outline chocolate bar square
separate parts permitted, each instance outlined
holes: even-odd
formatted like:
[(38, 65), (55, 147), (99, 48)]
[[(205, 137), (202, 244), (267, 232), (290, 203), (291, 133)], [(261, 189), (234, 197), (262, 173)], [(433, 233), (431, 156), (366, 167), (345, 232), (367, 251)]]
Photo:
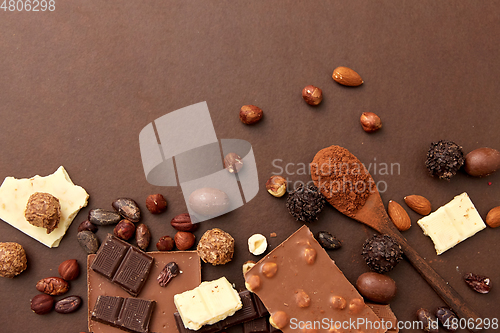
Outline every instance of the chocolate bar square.
[(148, 276), (153, 262), (153, 258), (145, 253), (133, 247), (130, 247), (112, 279), (113, 282), (119, 285), (123, 288), (130, 294), (136, 297), (140, 292)]
[(96, 257), (92, 264), (91, 268), (95, 271), (105, 276), (111, 280), (123, 259), (126, 253), (130, 247), (130, 245), (119, 239), (109, 234), (108, 236), (97, 252)]

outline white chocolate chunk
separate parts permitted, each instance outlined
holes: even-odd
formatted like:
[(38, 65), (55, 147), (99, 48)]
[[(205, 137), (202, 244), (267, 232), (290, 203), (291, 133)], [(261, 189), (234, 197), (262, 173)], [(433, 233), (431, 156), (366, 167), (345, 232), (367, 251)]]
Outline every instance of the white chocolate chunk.
[[(49, 247), (57, 247), (80, 209), (86, 206), (89, 195), (81, 186), (74, 185), (63, 166), (60, 166), (53, 174), (43, 177), (37, 175), (31, 178), (17, 179), (13, 177), (6, 177), (0, 188), (0, 218), (17, 229), (30, 236)], [(46, 229), (32, 225), (27, 221), (24, 214), (29, 197), (36, 192), (44, 192), (52, 195), (59, 199), (61, 210), (61, 217), (57, 228), (53, 230), (50, 234), (46, 234)]]
[(198, 330), (204, 325), (213, 324), (228, 317), (233, 315), (236, 311), (242, 308), (241, 300), (237, 292), (225, 277), (218, 278), (218, 280), (203, 282), (196, 288), (174, 296), (174, 302), (185, 327), (194, 330)]
[(441, 254), (451, 248), (485, 228), (486, 226), (473, 204), (466, 192), (456, 196), (453, 200), (448, 203), (429, 215), (422, 218), (417, 222), (424, 232), (424, 234), (430, 237), (434, 243), (437, 254)]

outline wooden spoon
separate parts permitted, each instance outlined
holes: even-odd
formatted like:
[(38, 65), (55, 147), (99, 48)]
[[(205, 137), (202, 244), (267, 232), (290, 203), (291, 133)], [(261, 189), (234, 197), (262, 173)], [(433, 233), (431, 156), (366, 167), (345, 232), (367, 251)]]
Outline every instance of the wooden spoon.
[[(474, 326), (479, 322), (479, 316), (469, 307), (461, 296), (438, 274), (427, 263), (407, 242), (406, 240), (396, 228), (387, 214), (380, 195), (370, 174), (366, 171), (369, 180), (373, 185), (364, 205), (355, 211), (346, 209), (346, 203), (326, 197), (329, 203), (342, 213), (370, 227), (383, 234), (387, 234), (396, 240), (401, 246), (406, 257), (413, 266), (443, 300), (447, 305), (451, 307), (458, 316), (467, 320), (473, 320)], [(313, 175), (313, 179), (321, 192), (325, 195), (318, 181)], [(353, 155), (344, 148), (338, 147), (342, 149), (356, 159)], [(321, 177), (329, 178), (322, 170)], [(323, 150), (333, 149), (338, 146), (332, 146)], [(468, 329), (472, 332), (477, 332), (477, 329)], [(339, 158), (340, 162), (346, 159)], [(356, 163), (362, 164), (358, 159)], [(353, 195), (350, 197), (354, 198), (357, 196)]]

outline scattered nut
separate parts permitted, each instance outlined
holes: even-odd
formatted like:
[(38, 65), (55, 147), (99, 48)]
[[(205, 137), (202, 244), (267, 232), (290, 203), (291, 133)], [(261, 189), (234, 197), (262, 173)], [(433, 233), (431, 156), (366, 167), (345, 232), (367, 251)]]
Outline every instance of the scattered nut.
[(139, 207), (136, 202), (132, 199), (128, 198), (119, 198), (112, 203), (112, 207), (124, 218), (132, 222), (136, 222), (140, 221), (141, 217), (141, 212)]
[(351, 69), (347, 67), (340, 66), (340, 67), (335, 68), (333, 72), (332, 77), (337, 83), (347, 86), (358, 86), (364, 83), (361, 77), (358, 73)]
[(223, 163), (224, 161), (224, 168), (230, 172), (231, 173), (238, 173), (241, 169), (243, 166), (242, 158), (238, 155), (235, 153), (230, 153), (225, 156)]
[(485, 294), (490, 292), (491, 286), (491, 281), (488, 277), (474, 274), (475, 273), (469, 273), (464, 276), (464, 279), (466, 283), (470, 288), (479, 293)]
[(296, 292), (295, 296), (295, 300), (297, 304), (300, 308), (306, 308), (310, 306), (311, 302), (311, 300), (309, 296), (305, 291), (301, 290), (300, 290)]
[(341, 242), (335, 237), (328, 232), (326, 231), (320, 231), (317, 236), (317, 238), (321, 246), (327, 250), (335, 250), (341, 248)]
[(77, 233), (77, 239), (82, 248), (89, 254), (91, 254), (96, 253), (99, 248), (99, 241), (96, 236), (95, 234), (90, 231), (85, 230)]
[(54, 305), (54, 299), (50, 296), (46, 294), (39, 294), (35, 296), (34, 296), (32, 300), (31, 301), (31, 310), (36, 313), (36, 314), (41, 315), (49, 313), (52, 309)]
[(380, 117), (374, 113), (370, 112), (363, 112), (360, 118), (360, 122), (364, 131), (368, 133), (372, 133), (378, 131), (381, 127), (382, 129), (382, 123)]
[(315, 263), (316, 258), (317, 254), (315, 249), (311, 248), (306, 248), (303, 253), (304, 259), (306, 260), (307, 264), (311, 265)]
[(257, 275), (252, 275), (245, 278), (245, 287), (250, 291), (254, 292), (261, 288), (261, 281), (259, 276)]
[(266, 251), (267, 247), (267, 240), (265, 236), (261, 234), (255, 234), (248, 238), (248, 244), (250, 253), (254, 254), (255, 255), (260, 255)]
[(364, 309), (365, 305), (363, 299), (359, 298), (353, 298), (349, 304), (349, 314), (354, 315), (359, 313)]
[(249, 260), (251, 261), (246, 261), (243, 265), (242, 267), (243, 275), (247, 275), (245, 274), (254, 266), (255, 266), (256, 263), (257, 262)]
[(278, 265), (274, 262), (266, 262), (268, 263), (264, 263), (261, 267), (262, 274), (268, 278), (271, 278), (275, 276), (277, 272), (278, 268)]
[(67, 314), (72, 313), (76, 311), (80, 308), (82, 304), (82, 300), (79, 296), (73, 295), (74, 296), (69, 296), (60, 300), (55, 303), (55, 311), (62, 314)]
[(190, 249), (195, 243), (195, 236), (193, 233), (181, 231), (178, 231), (174, 237), (175, 244), (177, 248), (181, 251), (184, 251)]
[(431, 211), (432, 210), (430, 201), (425, 198), (425, 197), (418, 195), (412, 195), (404, 197), (404, 200), (408, 207), (417, 213), (421, 215), (428, 215)]
[(77, 231), (79, 232), (82, 231), (90, 231), (94, 233), (97, 232), (98, 229), (97, 226), (92, 223), (88, 220), (84, 220), (79, 226)]
[(485, 147), (483, 148), (479, 148), (472, 151), (465, 156), (465, 161), (464, 168), (467, 173), (472, 176), (479, 177), (484, 177), (489, 175), (500, 169), (500, 152), (495, 149)]
[(434, 317), (430, 312), (429, 310), (422, 308), (418, 310), (416, 314), (419, 321), (423, 322), (423, 329), (425, 332), (432, 333), (438, 333), (439, 331), (438, 325), (437, 322)]
[(36, 289), (39, 291), (49, 295), (61, 295), (65, 293), (69, 290), (69, 285), (66, 281), (61, 278), (57, 277), (50, 277), (39, 280), (36, 285)]
[(144, 251), (148, 248), (151, 238), (151, 234), (148, 227), (144, 224), (142, 223), (137, 226), (135, 236), (138, 247)]
[(181, 231), (186, 231), (193, 232), (197, 230), (199, 225), (198, 223), (193, 223), (191, 217), (188, 213), (184, 213), (176, 216), (171, 220), (171, 224), (176, 230)]
[(25, 219), (31, 224), (37, 227), (47, 228), (46, 233), (49, 234), (58, 227), (61, 215), (61, 207), (58, 199), (49, 193), (37, 192), (29, 196), (25, 212)]
[(495, 228), (500, 226), (500, 206), (499, 206), (490, 210), (487, 215), (485, 221), (488, 226), (492, 228)]
[(115, 226), (114, 231), (114, 235), (119, 238), (124, 240), (128, 240), (134, 236), (136, 228), (134, 224), (130, 221), (126, 219), (123, 219)]
[(76, 279), (80, 274), (80, 269), (78, 263), (76, 259), (70, 259), (61, 263), (58, 268), (58, 271), (60, 275), (64, 280), (69, 281)]
[(157, 249), (160, 251), (171, 251), (174, 247), (174, 239), (171, 237), (167, 235), (160, 238), (156, 245)]
[(149, 211), (153, 214), (159, 214), (167, 210), (168, 204), (166, 200), (162, 194), (152, 194), (147, 197), (146, 202), (146, 206)]
[(390, 200), (388, 204), (388, 213), (392, 221), (396, 227), (399, 231), (404, 231), (408, 230), (411, 226), (411, 220), (408, 214), (401, 205), (394, 201)]
[(281, 176), (277, 175), (273, 175), (267, 180), (266, 185), (267, 192), (276, 197), (281, 197), (286, 193), (287, 187), (287, 183), (286, 179)]
[(179, 270), (178, 265), (174, 262), (168, 262), (162, 270), (157, 278), (158, 283), (161, 287), (165, 287), (169, 283), (171, 279), (175, 277), (179, 274)]
[(437, 318), (443, 327), (448, 331), (454, 332), (455, 331), (459, 328), (458, 325), (459, 321), (457, 316), (456, 315), (450, 308), (444, 307), (440, 307), (436, 309), (436, 313), (435, 314)]
[(24, 271), (27, 267), (27, 261), (26, 254), (24, 248), (20, 244), (13, 242), (0, 242), (0, 277), (5, 277), (12, 278), (18, 275)]
[(241, 107), (239, 115), (241, 121), (245, 124), (250, 125), (254, 124), (258, 122), (262, 119), (263, 115), (263, 111), (261, 109), (256, 106), (252, 105), (245, 105)]
[(234, 253), (234, 238), (229, 234), (218, 228), (212, 228), (214, 229), (207, 230), (201, 238), (198, 244), (197, 251), (202, 260), (213, 265), (222, 265), (231, 261)]
[(339, 296), (332, 296), (331, 301), (333, 308), (340, 310), (342, 310), (346, 308), (347, 304), (347, 302), (343, 297)]
[(271, 232), (270, 235), (271, 238), (276, 238), (277, 236), (278, 235), (274, 232)]
[(122, 221), (122, 216), (116, 212), (104, 210), (105, 209), (95, 208), (97, 209), (92, 209), (90, 210), (88, 215), (88, 219), (92, 224), (100, 226), (104, 225), (108, 225), (117, 224), (121, 219)]
[(315, 106), (321, 103), (322, 99), (323, 99), (322, 90), (312, 85), (307, 85), (309, 86), (304, 87), (302, 91), (302, 96), (305, 102), (310, 105)]
[(276, 311), (270, 316), (269, 321), (272, 326), (280, 330), (284, 328), (288, 325), (289, 319), (287, 315), (284, 311)]

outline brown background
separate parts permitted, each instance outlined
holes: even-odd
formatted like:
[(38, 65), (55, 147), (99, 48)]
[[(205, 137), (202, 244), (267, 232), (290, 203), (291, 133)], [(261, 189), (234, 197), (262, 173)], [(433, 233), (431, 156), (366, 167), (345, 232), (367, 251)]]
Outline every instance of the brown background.
[[(237, 138), (249, 141), (254, 149), (261, 187), (257, 196), (244, 207), (202, 225), (196, 233), (198, 239), (206, 229), (217, 226), (236, 237), (235, 260), (223, 267), (202, 266), (202, 279), (211, 280), (224, 275), (242, 289), (241, 264), (256, 257), (248, 253), (246, 241), (251, 234), (277, 232), (278, 238), (269, 239), (272, 249), (300, 226), (286, 211), (284, 198), (275, 200), (264, 189), (265, 182), (278, 165), (296, 164), (288, 170), (296, 174), (298, 163), (309, 163), (317, 151), (334, 143), (346, 147), (365, 163), (400, 163), (400, 172), (392, 175), (373, 174), (375, 180), (387, 182), (387, 190), (382, 195), (385, 204), (391, 199), (403, 203), (403, 196), (417, 193), (429, 198), (435, 209), (466, 190), (484, 218), (490, 208), (500, 205), (500, 173), (480, 180), (461, 173), (449, 182), (429, 178), (423, 164), (429, 143), (441, 139), (454, 140), (467, 152), (486, 145), (500, 150), (498, 107), (500, 103), (499, 63), (500, 7), (493, 1), (201, 1), (115, 1), (79, 0), (57, 3), (55, 12), (0, 12), (0, 176), (26, 177), (49, 174), (64, 164), (74, 182), (90, 192), (89, 206), (80, 212), (58, 248), (50, 249), (4, 223), (0, 223), (0, 241), (17, 241), (25, 247), (30, 263), (27, 271), (15, 279), (0, 278), (0, 332), (77, 332), (86, 330), (86, 310), (69, 315), (36, 316), (29, 309), (29, 301), (37, 292), (33, 286), (39, 279), (57, 274), (57, 266), (65, 259), (76, 258), (84, 268), (85, 254), (76, 242), (76, 230), (90, 208), (109, 208), (115, 198), (124, 196), (136, 199), (144, 210), (144, 222), (151, 227), (154, 242), (161, 236), (175, 233), (168, 223), (172, 217), (187, 210), (179, 188), (150, 186), (144, 178), (138, 143), (140, 129), (163, 114), (202, 101), (207, 101), (218, 138)], [(485, 318), (499, 317), (500, 292), (495, 288), (500, 282), (499, 230), (487, 229), (438, 257), (429, 238), (415, 225), (403, 234), (427, 261)], [(374, 232), (328, 207), (311, 227), (312, 231), (328, 230), (343, 240), (343, 248), (330, 254), (351, 282), (368, 269), (360, 255), (362, 244)], [(396, 281), (400, 292), (391, 305), (400, 320), (413, 320), (415, 311), (422, 306), (431, 309), (444, 304), (406, 261), (389, 274)], [(342, 65), (354, 68), (366, 82), (359, 88), (344, 88), (331, 79), (333, 68)], [(461, 276), (469, 271), (490, 276), (494, 286), (490, 294), (482, 296), (467, 288)], [(238, 121), (238, 109), (245, 104), (256, 104), (266, 113), (262, 123), (249, 128)], [(170, 202), (168, 213), (152, 217), (143, 206), (147, 194), (162, 192)], [(362, 111), (375, 111), (383, 120), (384, 128), (373, 136), (362, 132), (358, 121)], [(307, 83), (323, 88), (324, 102), (317, 108), (310, 107), (301, 100), (300, 91)], [(69, 293), (86, 296), (85, 276), (73, 282)], [(309, 175), (287, 175), (291, 181), (308, 181)], [(101, 241), (112, 228), (100, 228), (97, 234)], [(419, 217), (409, 212), (414, 223)]]

